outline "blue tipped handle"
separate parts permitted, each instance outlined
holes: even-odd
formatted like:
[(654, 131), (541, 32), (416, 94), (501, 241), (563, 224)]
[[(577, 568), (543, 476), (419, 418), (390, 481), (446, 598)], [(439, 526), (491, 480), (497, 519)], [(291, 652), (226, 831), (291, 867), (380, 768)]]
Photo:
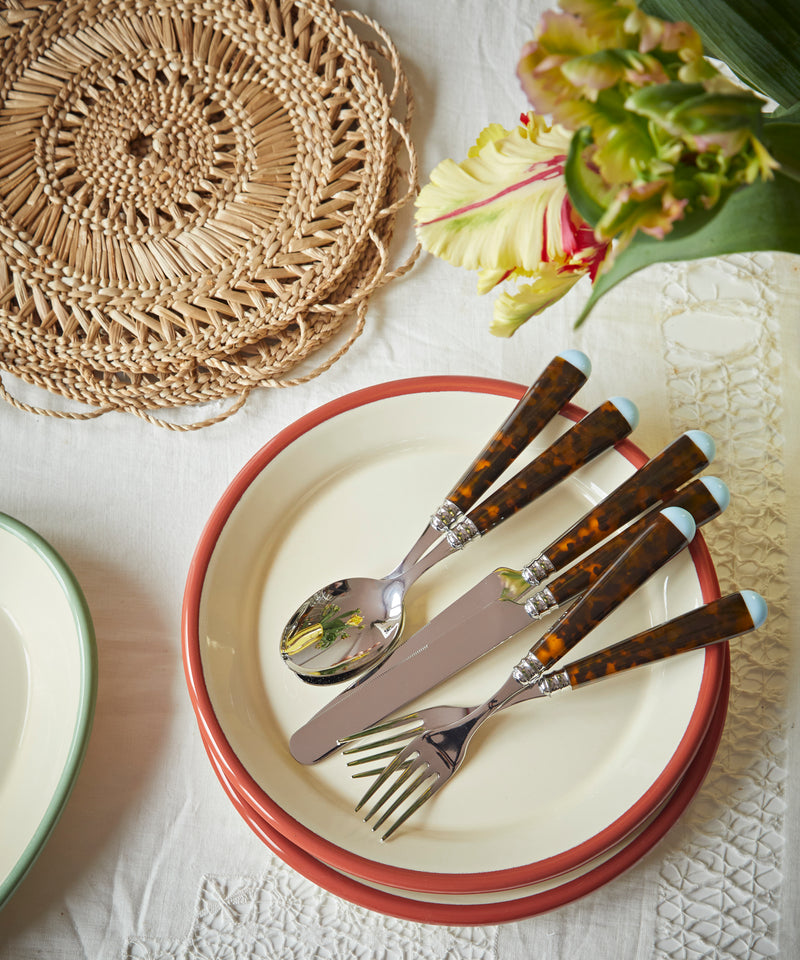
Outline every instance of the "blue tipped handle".
[(592, 367), (591, 362), (586, 354), (579, 350), (569, 349), (557, 355), (574, 366), (583, 373), (587, 379), (591, 373)]
[(639, 412), (637, 406), (629, 399), (622, 397), (611, 397), (611, 401), (630, 424), (632, 430), (638, 426), (639, 420)]
[(694, 538), (696, 530), (696, 525), (694, 519), (688, 511), (678, 507), (667, 507), (661, 513), (674, 524), (683, 534), (688, 543)]
[(708, 433), (698, 430), (690, 430), (685, 432), (701, 450), (709, 463), (714, 459), (716, 452), (716, 448), (714, 440)]
[(702, 477), (701, 481), (706, 487), (719, 506), (721, 511), (725, 512), (730, 502), (730, 492), (728, 486), (721, 480), (715, 477)]
[(751, 590), (744, 590), (740, 592), (746, 604), (755, 628), (760, 627), (766, 620), (768, 611), (766, 602), (762, 596), (756, 592)]

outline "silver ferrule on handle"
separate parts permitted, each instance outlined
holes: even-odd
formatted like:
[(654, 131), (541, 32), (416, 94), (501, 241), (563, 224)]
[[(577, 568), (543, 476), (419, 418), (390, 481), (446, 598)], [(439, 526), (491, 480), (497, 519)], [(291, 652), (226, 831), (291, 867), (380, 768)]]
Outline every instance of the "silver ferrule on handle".
[(468, 544), (481, 536), (480, 532), (475, 524), (469, 517), (465, 517), (463, 520), (445, 532), (446, 539), (452, 548), (458, 550), (462, 549)]
[(538, 681), (539, 688), (545, 695), (549, 696), (560, 690), (567, 689), (571, 689), (571, 685), (566, 669), (541, 677)]
[(534, 594), (525, 601), (524, 608), (530, 617), (535, 620), (539, 619), (549, 611), (558, 606), (558, 602), (549, 588), (545, 589)]
[(517, 682), (523, 686), (530, 686), (539, 680), (544, 670), (544, 666), (539, 660), (533, 652), (529, 652), (514, 668), (512, 672), (512, 676)]
[(455, 504), (449, 500), (445, 500), (437, 509), (432, 516), (430, 522), (431, 526), (436, 530), (442, 533), (455, 524), (461, 522), (466, 516), (464, 512)]
[(521, 569), (522, 577), (532, 586), (536, 587), (546, 580), (549, 576), (555, 572), (555, 568), (551, 561), (544, 555), (543, 554)]

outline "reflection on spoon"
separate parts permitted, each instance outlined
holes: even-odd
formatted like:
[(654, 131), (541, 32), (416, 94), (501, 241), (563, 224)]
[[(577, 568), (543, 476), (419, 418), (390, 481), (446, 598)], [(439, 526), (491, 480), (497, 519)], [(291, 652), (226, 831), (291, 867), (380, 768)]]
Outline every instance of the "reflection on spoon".
[[(376, 590), (376, 581), (366, 578), (337, 581), (318, 591), (302, 604), (285, 628), (281, 643), (281, 652), (284, 658), (291, 661), (293, 669), (301, 673), (307, 665), (323, 683), (325, 678), (334, 677), (346, 666), (349, 672), (373, 661), (375, 656), (392, 648), (401, 631), (403, 619), (403, 595), (405, 588), (401, 578), (388, 581), (381, 590)], [(346, 599), (347, 609), (343, 611), (338, 599)]]

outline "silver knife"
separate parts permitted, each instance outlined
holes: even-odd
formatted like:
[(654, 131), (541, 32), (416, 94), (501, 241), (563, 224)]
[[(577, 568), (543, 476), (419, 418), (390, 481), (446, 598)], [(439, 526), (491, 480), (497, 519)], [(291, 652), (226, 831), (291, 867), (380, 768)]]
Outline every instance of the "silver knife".
[[(518, 599), (530, 588), (518, 571), (501, 568), (492, 572), (470, 591), (415, 634), (381, 665), (356, 681), (295, 732), (290, 741), (290, 750), (295, 759), (304, 764), (316, 762), (337, 748), (341, 738), (373, 724), (436, 685), (528, 626), (535, 620), (574, 599), (590, 586), (605, 569), (638, 538), (652, 518), (648, 515), (591, 554), (587, 563), (576, 565), (591, 570), (589, 578), (576, 577), (572, 569), (563, 574), (563, 590), (555, 580), (549, 587), (523, 602)], [(670, 501), (670, 506), (693, 507), (699, 522), (708, 522), (727, 505), (725, 484), (709, 478), (711, 482), (696, 481)], [(594, 557), (602, 551), (602, 558)]]

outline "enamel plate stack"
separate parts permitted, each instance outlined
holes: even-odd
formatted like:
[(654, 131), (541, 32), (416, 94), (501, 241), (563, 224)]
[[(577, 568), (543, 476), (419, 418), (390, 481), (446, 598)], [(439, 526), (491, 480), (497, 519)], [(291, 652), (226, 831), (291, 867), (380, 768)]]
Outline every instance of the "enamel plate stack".
[[(384, 843), (353, 810), (365, 789), (338, 750), (316, 763), (300, 764), (288, 749), (292, 734), (339, 693), (343, 686), (304, 683), (283, 661), (279, 643), (286, 622), (302, 601), (321, 585), (346, 576), (381, 577), (394, 568), (454, 480), (526, 391), (517, 384), (482, 379), (442, 377), (393, 382), (348, 395), (315, 411), (280, 433), (246, 464), (224, 494), (206, 525), (191, 566), (184, 599), (183, 648), (188, 687), (210, 762), (235, 808), (270, 849), (315, 884), (358, 904), (403, 919), (451, 925), (488, 924), (524, 918), (564, 905), (600, 887), (639, 860), (674, 824), (695, 794), (713, 760), (725, 719), (729, 678), (727, 642), (684, 654), (566, 696), (525, 703), (490, 720), (476, 737), (457, 777)], [(410, 636), (497, 566), (520, 567), (649, 460), (626, 438), (605, 451), (495, 531), (427, 572), (408, 592), (403, 637)], [(700, 534), (580, 642), (575, 655), (592, 652), (718, 597), (717, 576)], [(409, 705), (479, 704), (492, 694), (547, 624), (546, 617), (457, 672)], [(537, 436), (519, 462), (536, 457), (583, 415), (569, 403)]]

